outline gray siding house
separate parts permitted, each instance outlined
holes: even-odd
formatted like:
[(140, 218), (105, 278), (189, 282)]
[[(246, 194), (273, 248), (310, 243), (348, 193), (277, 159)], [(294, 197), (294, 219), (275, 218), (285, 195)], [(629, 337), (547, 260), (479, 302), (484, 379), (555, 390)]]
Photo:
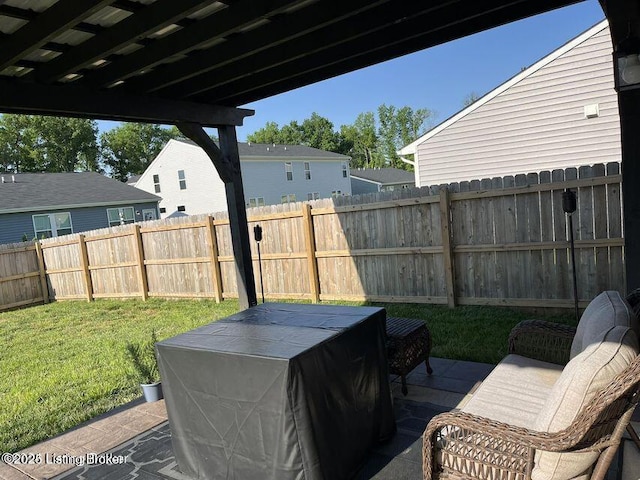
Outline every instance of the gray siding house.
[(602, 21), (476, 101), (399, 151), (400, 155), (414, 155), (416, 186), (423, 186), (581, 166), (621, 161), (620, 124), (612, 67), (612, 44), (607, 21)]
[(14, 243), (35, 238), (52, 237), (158, 218), (158, 197), (139, 190), (94, 172), (81, 173), (24, 173), (18, 174), (0, 173), (0, 244)]
[(351, 171), (351, 183), (353, 195), (386, 191), (415, 187), (415, 178), (413, 172), (408, 171), (395, 168), (375, 168), (367, 169), (356, 169)]
[[(351, 186), (348, 156), (299, 145), (270, 145), (239, 142), (239, 151), (246, 205), (248, 208), (276, 204), (298, 202), (351, 194)], [(227, 211), (225, 187), (210, 159), (200, 147), (189, 141), (171, 139), (136, 182), (134, 178), (136, 188), (161, 196), (160, 210), (161, 218)]]

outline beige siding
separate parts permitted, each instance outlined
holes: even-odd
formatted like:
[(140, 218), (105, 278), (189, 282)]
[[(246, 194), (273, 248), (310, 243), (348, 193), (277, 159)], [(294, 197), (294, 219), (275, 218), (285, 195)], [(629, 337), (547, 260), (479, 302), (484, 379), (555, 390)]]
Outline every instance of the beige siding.
[[(612, 51), (609, 29), (605, 28), (552, 61), (425, 141), (417, 147), (420, 186), (525, 173), (599, 163), (621, 161), (620, 132), (616, 93), (613, 84)], [(598, 103), (600, 116), (591, 120), (584, 117), (584, 106)]]

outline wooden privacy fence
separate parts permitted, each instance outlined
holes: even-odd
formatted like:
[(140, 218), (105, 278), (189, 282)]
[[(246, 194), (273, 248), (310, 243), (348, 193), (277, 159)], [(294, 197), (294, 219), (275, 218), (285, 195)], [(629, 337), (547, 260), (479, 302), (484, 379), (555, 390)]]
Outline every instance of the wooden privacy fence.
[[(363, 300), (474, 305), (482, 304), (543, 307), (569, 307), (573, 305), (567, 222), (562, 207), (562, 192), (567, 188), (577, 191), (578, 209), (574, 216), (579, 297), (584, 304), (603, 289), (625, 290), (619, 163), (452, 184), (451, 185), (256, 208), (248, 211), (250, 232), (257, 222), (263, 229), (261, 252), (265, 296), (272, 299), (283, 298), (318, 300)], [(10, 308), (55, 299), (68, 299), (174, 297), (223, 299), (237, 296), (235, 269), (229, 224), (225, 213), (169, 219), (94, 231), (0, 249), (0, 308)], [(257, 287), (259, 283), (256, 242), (252, 241)]]

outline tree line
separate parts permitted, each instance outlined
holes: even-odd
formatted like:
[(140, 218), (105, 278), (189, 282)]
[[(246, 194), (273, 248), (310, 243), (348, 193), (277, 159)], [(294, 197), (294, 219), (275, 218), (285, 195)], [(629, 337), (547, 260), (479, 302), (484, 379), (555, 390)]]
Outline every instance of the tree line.
[(174, 127), (167, 129), (158, 125), (129, 123), (125, 123), (98, 136), (97, 122), (93, 120), (44, 116), (11, 115), (6, 114), (0, 117), (0, 171), (10, 173), (93, 171), (106, 174), (121, 181), (126, 181), (129, 176), (142, 173), (158, 154), (169, 139), (180, 137), (180, 132)]
[(269, 122), (262, 128), (247, 136), (248, 141), (258, 143), (299, 144), (347, 155), (352, 158), (351, 168), (371, 168), (387, 166), (409, 170), (412, 166), (402, 161), (396, 152), (425, 133), (433, 119), (433, 113), (426, 108), (414, 109), (408, 106), (397, 108), (392, 105), (381, 104), (375, 112), (361, 112), (352, 124), (342, 125), (338, 131), (330, 120), (314, 112), (311, 116), (300, 123), (294, 120), (280, 128), (276, 122)]
[[(73, 118), (5, 114), (0, 117), (0, 171), (8, 173), (92, 171), (106, 174), (121, 181), (126, 181), (130, 176), (143, 173), (169, 140), (183, 137), (176, 127), (166, 128), (159, 125), (130, 123), (125, 123), (99, 135), (97, 121)], [(274, 121), (246, 137), (249, 142), (304, 145), (351, 156), (351, 168), (391, 166), (409, 170), (409, 165), (401, 161), (396, 151), (424, 133), (432, 118), (432, 113), (426, 109), (415, 110), (407, 106), (399, 108), (382, 104), (375, 112), (360, 113), (352, 125), (343, 125), (337, 131), (331, 121), (315, 113), (300, 123), (294, 120), (280, 128)]]

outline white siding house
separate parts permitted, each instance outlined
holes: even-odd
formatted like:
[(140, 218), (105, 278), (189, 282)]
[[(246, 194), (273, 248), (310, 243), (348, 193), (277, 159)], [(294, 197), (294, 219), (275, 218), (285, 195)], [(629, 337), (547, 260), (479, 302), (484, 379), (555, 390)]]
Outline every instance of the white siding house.
[(526, 173), (600, 163), (621, 161), (620, 127), (612, 64), (612, 43), (607, 22), (603, 21), (528, 68), (399, 151), (400, 155), (414, 154), (416, 185), (422, 186)]
[[(351, 195), (349, 164), (350, 157), (303, 146), (239, 143), (239, 149), (246, 205), (250, 207), (330, 197), (334, 195)], [(135, 187), (162, 197), (159, 205), (162, 219), (168, 216), (200, 214), (227, 210), (224, 185), (210, 159), (200, 147), (188, 141), (170, 140), (134, 185)]]

